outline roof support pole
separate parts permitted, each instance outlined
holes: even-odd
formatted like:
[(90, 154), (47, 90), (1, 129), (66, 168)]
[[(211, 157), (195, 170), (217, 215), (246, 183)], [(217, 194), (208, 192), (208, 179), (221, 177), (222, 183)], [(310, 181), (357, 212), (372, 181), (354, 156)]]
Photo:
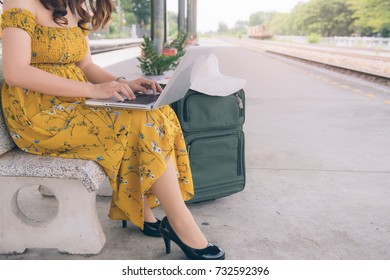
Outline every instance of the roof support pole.
[(187, 0), (187, 25), (188, 37), (190, 40), (198, 38), (197, 37), (197, 31), (196, 27), (197, 23), (197, 0)]
[(153, 41), (154, 46), (157, 52), (157, 53), (161, 54), (162, 52), (164, 41), (166, 37), (165, 38), (166, 29), (165, 31), (166, 26), (165, 21), (166, 8), (165, 1), (157, 0), (152, 0), (151, 5), (152, 12), (151, 13), (152, 18), (151, 21), (151, 38)]
[(178, 31), (179, 33), (186, 32), (185, 27), (186, 29), (185, 22), (185, 7), (186, 1), (184, 0), (178, 0)]

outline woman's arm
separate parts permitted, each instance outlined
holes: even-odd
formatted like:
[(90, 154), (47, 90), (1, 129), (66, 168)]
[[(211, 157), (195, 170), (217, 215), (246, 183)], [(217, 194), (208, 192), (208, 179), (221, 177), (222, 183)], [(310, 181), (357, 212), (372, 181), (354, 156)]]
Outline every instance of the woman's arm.
[[(87, 77), (93, 82), (97, 82), (97, 84), (92, 84), (63, 78), (46, 72), (30, 65), (31, 61), (31, 39), (28, 33), (21, 29), (12, 27), (7, 27), (3, 30), (2, 47), (3, 73), (6, 83), (12, 87), (16, 86), (55, 96), (96, 98), (116, 98), (123, 101), (121, 93), (131, 99), (135, 98), (133, 92), (130, 87), (133, 82), (122, 83), (115, 81), (115, 77), (92, 63), (90, 52), (89, 51), (84, 61), (79, 64), (88, 72)], [(31, 1), (25, 1), (15, 0), (13, 1), (4, 1), (4, 9), (8, 9), (16, 7), (23, 8), (33, 11), (35, 7), (31, 5)], [(141, 81), (134, 86), (143, 88)], [(156, 88), (152, 84), (151, 88)]]
[[(79, 62), (75, 64), (80, 67), (90, 82), (95, 84), (113, 81), (117, 79), (116, 77), (99, 66), (93, 63), (91, 55), (90, 49), (89, 47), (86, 56)], [(133, 92), (142, 92), (148, 94), (147, 88), (152, 89), (154, 94), (162, 91), (161, 87), (156, 83), (143, 78), (141, 78), (131, 81), (124, 80), (122, 79), (118, 80), (118, 82), (125, 83), (130, 87)]]
[(46, 72), (30, 65), (31, 61), (31, 39), (27, 32), (21, 29), (12, 27), (8, 27), (3, 30), (2, 46), (3, 72), (6, 83), (11, 87), (16, 86), (55, 96), (74, 97), (99, 98), (116, 98), (119, 100), (124, 100), (119, 93), (125, 94), (128, 98), (133, 98), (133, 92), (127, 84), (121, 83), (114, 81), (93, 85), (93, 84), (77, 81), (60, 77)]
[(83, 71), (89, 82), (95, 84), (113, 81), (117, 79), (118, 78), (97, 65), (93, 63), (91, 55), (90, 49), (88, 46), (88, 51), (87, 53), (82, 60), (76, 63), (77, 66)]
[[(8, 27), (3, 30), (2, 41), (2, 54), (3, 72), (4, 78), (7, 84), (12, 87), (17, 86), (53, 95), (89, 97), (92, 95), (92, 88), (87, 84), (81, 85), (81, 82), (71, 81), (66, 81), (66, 79), (55, 76), (46, 72), (30, 66), (31, 58), (31, 38), (24, 30), (12, 27)], [(24, 8), (34, 12), (34, 5), (29, 1), (15, 0), (17, 1), (4, 1), (4, 9), (7, 10), (15, 7), (20, 8)]]
[(75, 97), (85, 97), (89, 98), (94, 96), (93, 86), (91, 84), (65, 79), (36, 68), (30, 65), (31, 61), (31, 38), (24, 30), (12, 27), (8, 27), (3, 30), (2, 49), (3, 71), (4, 78), (7, 84), (12, 87), (16, 86), (52, 95)]

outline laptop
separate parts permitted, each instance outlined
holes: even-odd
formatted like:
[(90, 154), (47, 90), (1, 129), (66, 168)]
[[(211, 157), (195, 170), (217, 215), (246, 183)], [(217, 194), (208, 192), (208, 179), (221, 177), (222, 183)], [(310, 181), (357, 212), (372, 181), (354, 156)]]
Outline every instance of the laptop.
[(134, 109), (152, 110), (179, 100), (185, 96), (191, 85), (191, 77), (194, 77), (201, 66), (207, 59), (212, 52), (212, 48), (208, 47), (189, 47), (182, 58), (178, 66), (160, 94), (152, 95), (154, 94), (136, 94), (137, 98), (134, 100), (125, 99), (125, 101), (120, 101), (113, 98), (111, 99), (87, 99), (85, 102), (86, 105), (95, 106), (114, 107)]

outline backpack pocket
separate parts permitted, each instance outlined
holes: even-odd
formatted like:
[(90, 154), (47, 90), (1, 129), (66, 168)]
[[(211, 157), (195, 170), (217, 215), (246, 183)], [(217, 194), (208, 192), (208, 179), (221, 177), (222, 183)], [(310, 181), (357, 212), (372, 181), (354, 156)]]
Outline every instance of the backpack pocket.
[(191, 90), (189, 90), (186, 96), (178, 105), (178, 115), (184, 132), (194, 132), (203, 130), (224, 129), (242, 126), (244, 122), (244, 118), (245, 114), (244, 109), (244, 91), (242, 90), (231, 95), (222, 97), (218, 96), (211, 96)]
[(194, 135), (187, 137), (188, 149), (195, 190), (195, 197), (189, 202), (194, 202), (202, 200), (208, 200), (223, 196), (226, 196), (242, 190), (245, 184), (244, 147), (244, 133), (240, 131), (225, 132)]

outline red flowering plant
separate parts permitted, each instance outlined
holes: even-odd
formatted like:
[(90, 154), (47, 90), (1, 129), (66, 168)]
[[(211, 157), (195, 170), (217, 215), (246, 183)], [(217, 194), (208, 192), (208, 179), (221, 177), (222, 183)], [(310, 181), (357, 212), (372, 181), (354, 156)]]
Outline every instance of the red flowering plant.
[(162, 55), (167, 56), (173, 56), (177, 55), (177, 49), (173, 48), (171, 48), (165, 47), (162, 51)]
[(158, 54), (154, 47), (153, 43), (149, 37), (144, 36), (144, 40), (141, 46), (142, 53), (141, 57), (137, 58), (140, 63), (139, 67), (140, 67), (144, 75), (150, 76), (154, 76), (163, 75), (163, 73), (170, 70), (174, 70), (178, 64), (179, 60), (185, 53), (183, 45), (186, 35), (183, 40), (179, 34), (178, 39), (173, 41), (163, 49), (162, 54)]

